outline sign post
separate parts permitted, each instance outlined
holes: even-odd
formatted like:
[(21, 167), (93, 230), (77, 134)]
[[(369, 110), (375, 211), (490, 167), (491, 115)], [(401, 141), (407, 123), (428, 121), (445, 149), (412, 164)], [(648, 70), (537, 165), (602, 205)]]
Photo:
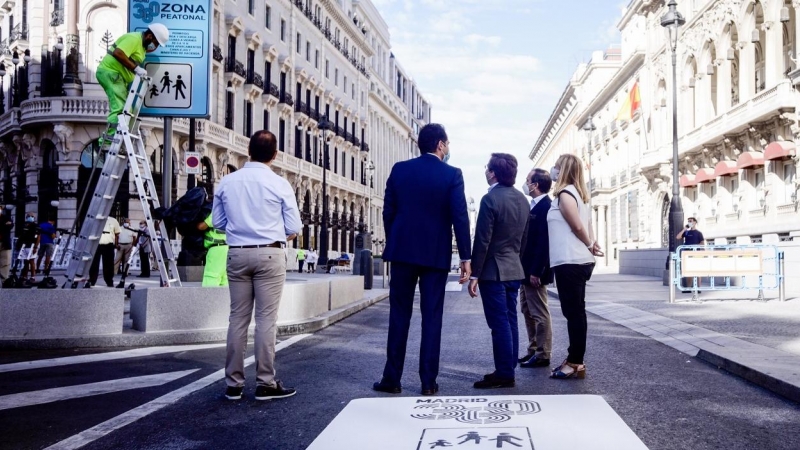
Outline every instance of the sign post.
[(144, 117), (164, 117), (164, 144), (162, 170), (164, 178), (163, 206), (171, 206), (172, 160), (173, 156), (171, 122), (173, 117), (192, 118), (205, 118), (209, 116), (212, 6), (210, 0), (175, 0), (168, 2), (152, 0), (130, 0), (128, 4), (129, 31), (145, 32), (151, 23), (161, 23), (169, 29), (170, 34), (168, 44), (159, 46), (157, 50), (146, 55), (144, 67), (151, 79), (151, 86), (144, 100), (140, 115)]

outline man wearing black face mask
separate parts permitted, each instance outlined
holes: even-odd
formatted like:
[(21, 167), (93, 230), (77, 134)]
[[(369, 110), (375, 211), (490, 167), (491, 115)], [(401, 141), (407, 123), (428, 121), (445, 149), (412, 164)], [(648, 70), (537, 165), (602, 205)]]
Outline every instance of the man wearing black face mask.
[[(686, 226), (676, 237), (678, 242), (682, 241), (684, 245), (688, 246), (705, 245), (705, 240), (702, 232), (696, 229), (697, 223), (696, 218), (690, 217)], [(689, 286), (692, 278), (684, 278), (684, 282), (685, 286)], [(681, 291), (687, 294), (688, 291)]]

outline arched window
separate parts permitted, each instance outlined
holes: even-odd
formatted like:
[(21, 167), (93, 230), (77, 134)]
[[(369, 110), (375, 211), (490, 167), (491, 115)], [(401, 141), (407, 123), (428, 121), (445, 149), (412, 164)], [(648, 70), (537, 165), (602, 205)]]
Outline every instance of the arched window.
[(200, 181), (198, 182), (198, 186), (204, 187), (206, 191), (209, 196), (213, 196), (214, 192), (214, 171), (213, 164), (208, 156), (201, 159), (201, 164), (202, 168), (201, 172)]
[[(83, 192), (94, 193), (101, 173), (101, 169), (105, 161), (105, 155), (100, 152), (98, 140), (97, 138), (86, 145), (81, 153), (81, 164), (78, 168), (78, 177), (77, 192), (81, 193), (81, 197)], [(128, 216), (130, 195), (130, 187), (128, 169), (126, 168), (120, 181), (119, 186), (111, 212), (116, 219)], [(78, 198), (79, 205), (78, 224), (78, 230), (82, 224), (82, 219), (88, 211), (91, 201), (91, 197), (89, 194), (81, 205), (81, 198)]]
[(753, 8), (753, 13), (755, 20), (755, 26), (751, 40), (755, 44), (753, 45), (754, 57), (754, 92), (758, 93), (764, 90), (766, 86), (766, 63), (764, 50), (766, 47), (766, 32), (764, 26), (764, 12), (761, 2), (756, 2)]
[(50, 139), (43, 139), (40, 144), (40, 152), (42, 155), (42, 166), (39, 172), (38, 191), (38, 216), (41, 222), (51, 218), (57, 221), (57, 216), (58, 208), (52, 207), (51, 202), (59, 199), (59, 176), (57, 162), (57, 153), (55, 144)]

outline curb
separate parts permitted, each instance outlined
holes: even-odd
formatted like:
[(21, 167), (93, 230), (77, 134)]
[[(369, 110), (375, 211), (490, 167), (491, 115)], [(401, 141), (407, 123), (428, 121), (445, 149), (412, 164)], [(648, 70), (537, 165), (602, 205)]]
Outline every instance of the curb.
[(795, 402), (800, 403), (800, 385), (793, 384), (762, 371), (757, 370), (739, 363), (734, 360), (706, 350), (700, 349), (696, 357), (697, 358), (761, 387)]
[[(136, 347), (196, 344), (219, 342), (225, 342), (227, 337), (227, 328), (205, 330), (147, 333), (125, 329), (122, 334), (80, 337), (33, 339), (0, 339), (0, 349), (43, 349), (88, 348)], [(389, 297), (388, 292), (369, 298), (364, 298), (354, 303), (313, 318), (295, 322), (278, 325), (277, 336), (286, 336), (316, 332), (336, 323)], [(248, 333), (248, 338), (252, 338), (255, 326), (251, 324)]]

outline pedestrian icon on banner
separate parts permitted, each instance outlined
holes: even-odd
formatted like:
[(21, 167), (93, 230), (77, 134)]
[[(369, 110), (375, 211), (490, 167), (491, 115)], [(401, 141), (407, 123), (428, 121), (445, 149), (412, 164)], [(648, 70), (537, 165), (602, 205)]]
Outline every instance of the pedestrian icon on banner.
[(534, 450), (530, 429), (526, 427), (480, 427), (476, 428), (431, 428), (425, 429), (417, 444), (416, 450), (433, 450), (445, 448), (452, 450), (466, 449), (473, 450), (493, 450), (497, 449), (516, 450)]
[(161, 108), (182, 109), (191, 107), (191, 97), (192, 66), (189, 64), (164, 64), (155, 62), (146, 64), (145, 68), (153, 81), (153, 84), (145, 97), (144, 106), (151, 108)]

